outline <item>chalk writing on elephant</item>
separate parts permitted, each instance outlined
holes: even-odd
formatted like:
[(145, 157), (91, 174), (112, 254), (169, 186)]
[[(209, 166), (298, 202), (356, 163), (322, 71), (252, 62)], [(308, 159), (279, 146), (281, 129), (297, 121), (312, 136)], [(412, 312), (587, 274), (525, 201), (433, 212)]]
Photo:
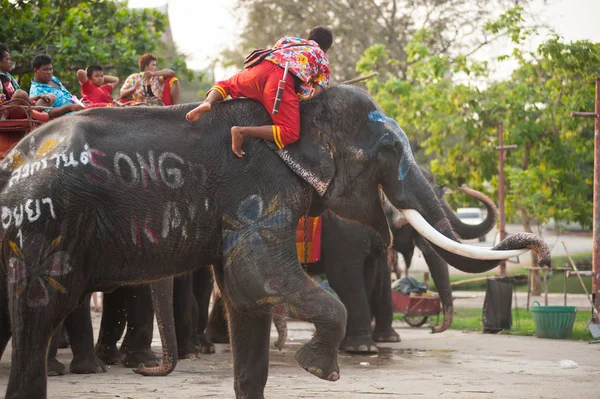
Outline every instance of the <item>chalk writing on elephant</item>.
[(1, 218), (2, 228), (6, 230), (8, 228), (13, 225), (18, 228), (22, 226), (24, 222), (34, 222), (40, 219), (42, 214), (46, 214), (53, 219), (56, 219), (56, 215), (54, 210), (54, 206), (51, 198), (48, 197), (40, 199), (28, 199), (23, 203), (12, 207), (2, 206), (0, 214)]
[[(9, 181), (9, 187), (33, 176), (46, 169), (62, 169), (77, 168), (88, 165), (100, 173), (101, 179), (95, 177), (91, 178), (94, 182), (103, 180), (111, 182), (116, 181), (128, 187), (139, 185), (147, 187), (151, 181), (155, 186), (162, 183), (173, 190), (184, 185), (183, 167), (187, 164), (182, 157), (172, 152), (166, 151), (157, 154), (153, 151), (129, 153), (122, 151), (116, 151), (112, 157), (100, 150), (92, 148), (86, 143), (82, 151), (73, 150), (59, 146), (59, 141), (54, 139), (46, 139), (37, 151), (34, 145), (30, 145), (30, 152), (26, 154), (18, 150), (12, 150), (3, 168), (12, 169), (12, 173)], [(200, 167), (189, 163), (190, 169)]]

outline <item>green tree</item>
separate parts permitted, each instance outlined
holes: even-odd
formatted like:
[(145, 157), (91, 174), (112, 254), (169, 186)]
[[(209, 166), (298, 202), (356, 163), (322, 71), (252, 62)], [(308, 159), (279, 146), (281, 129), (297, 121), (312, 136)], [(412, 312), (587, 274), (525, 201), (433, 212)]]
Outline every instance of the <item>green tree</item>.
[[(275, 2), (271, 0), (238, 0), (237, 8), (244, 17), (244, 27), (240, 40), (235, 49), (223, 52), (224, 60), (231, 64), (241, 65), (244, 56), (253, 49), (271, 46), (281, 37), (293, 35), (306, 36), (310, 28), (317, 25), (331, 26), (334, 33), (334, 45), (328, 55), (330, 60), (334, 80), (340, 81), (355, 77), (355, 65), (366, 49), (377, 43), (383, 44), (392, 59), (399, 61), (395, 66), (386, 68), (403, 78), (412, 62), (407, 59), (406, 47), (415, 33), (425, 28), (430, 34), (424, 43), (432, 54), (450, 54), (461, 50), (474, 51), (494, 39), (496, 35), (482, 32), (480, 28), (494, 12), (518, 4), (526, 4), (529, 0), (499, 0), (487, 1), (457, 0), (385, 0), (280, 0)], [(472, 35), (473, 31), (481, 34)]]
[[(12, 57), (16, 64), (13, 75), (19, 77), (21, 85), (27, 90), (32, 75), (31, 60), (36, 54), (47, 54), (52, 58), (55, 73), (70, 91), (79, 92), (75, 71), (94, 63), (101, 64), (108, 72), (123, 78), (137, 71), (137, 59), (142, 53), (156, 52), (161, 44), (161, 37), (169, 24), (166, 15), (155, 9), (128, 9), (126, 1), (104, 0), (85, 1), (77, 0), (0, 0), (4, 20), (0, 27), (0, 35), (10, 48)], [(169, 60), (172, 64), (161, 62), (162, 66), (175, 69), (182, 73), (187, 72), (184, 58), (176, 56)]]
[[(505, 143), (518, 145), (517, 149), (509, 152), (506, 161), (506, 209), (508, 218), (520, 218), (525, 231), (532, 232), (532, 222), (543, 224), (553, 217), (558, 223), (575, 221), (590, 227), (592, 220), (593, 139), (593, 124), (571, 119), (568, 112), (575, 110), (592, 110), (594, 103), (594, 78), (600, 75), (600, 44), (583, 41), (567, 43), (553, 34), (534, 51), (526, 51), (525, 39), (537, 31), (524, 28), (521, 9), (517, 7), (500, 16), (497, 20), (486, 24), (485, 29), (495, 34), (503, 32), (514, 42), (515, 50), (499, 58), (518, 62), (518, 66), (508, 80), (492, 81), (486, 64), (475, 62), (468, 56), (451, 56), (432, 53), (427, 44), (431, 32), (424, 30), (415, 35), (406, 47), (407, 59), (411, 64), (404, 77), (388, 73), (378, 81), (368, 81), (367, 86), (384, 110), (405, 128), (415, 148), (425, 150), (418, 154), (418, 159), (429, 164), (438, 181), (452, 186), (464, 183), (497, 197), (498, 178), (497, 173), (498, 154), (495, 148), (498, 144), (497, 130), (498, 122), (502, 121), (505, 129)], [(381, 65), (395, 65), (402, 62), (391, 57), (385, 45), (376, 45), (367, 50), (356, 68), (362, 72), (369, 72)], [(465, 198), (457, 198), (460, 204)], [(534, 293), (540, 286), (534, 286)]]

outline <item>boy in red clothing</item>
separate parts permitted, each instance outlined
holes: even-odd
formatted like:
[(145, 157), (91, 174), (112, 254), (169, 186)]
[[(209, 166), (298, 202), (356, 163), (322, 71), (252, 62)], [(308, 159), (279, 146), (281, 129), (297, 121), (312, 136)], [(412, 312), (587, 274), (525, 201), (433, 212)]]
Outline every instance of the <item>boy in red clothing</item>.
[[(207, 94), (205, 101), (186, 115), (187, 120), (196, 122), (215, 102), (224, 100), (229, 94), (232, 98), (245, 97), (260, 101), (270, 113), (275, 124), (255, 127), (249, 126), (235, 126), (231, 127), (232, 141), (232, 150), (239, 158), (245, 154), (242, 148), (244, 137), (253, 137), (275, 142), (279, 149), (298, 140), (300, 132), (300, 109), (299, 98), (309, 98), (322, 92), (328, 86), (330, 73), (328, 60), (326, 54), (333, 42), (332, 31), (328, 28), (318, 26), (311, 30), (307, 39), (292, 37), (285, 37), (279, 40), (265, 59), (258, 64), (239, 72), (229, 79), (216, 83)], [(283, 78), (285, 63), (289, 63), (288, 75), (278, 114), (272, 112), (279, 81)]]
[(80, 68), (77, 72), (77, 76), (80, 84), (82, 95), (82, 102), (85, 104), (86, 108), (101, 107), (109, 107), (115, 105), (111, 93), (112, 89), (118, 84), (119, 78), (112, 76), (104, 75), (102, 67), (98, 65), (90, 65), (86, 71)]

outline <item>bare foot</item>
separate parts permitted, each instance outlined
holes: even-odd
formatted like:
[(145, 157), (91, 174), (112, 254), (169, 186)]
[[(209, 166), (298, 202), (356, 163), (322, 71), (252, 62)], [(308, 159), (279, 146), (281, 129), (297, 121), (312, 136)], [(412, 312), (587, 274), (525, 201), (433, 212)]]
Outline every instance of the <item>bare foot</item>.
[(192, 110), (186, 114), (186, 119), (189, 121), (197, 121), (203, 114), (211, 109), (211, 104), (208, 102), (203, 102), (197, 107)]
[(245, 153), (242, 149), (242, 145), (244, 141), (244, 137), (241, 133), (241, 127), (237, 126), (233, 126), (231, 129), (232, 141), (232, 150), (237, 156), (241, 158)]

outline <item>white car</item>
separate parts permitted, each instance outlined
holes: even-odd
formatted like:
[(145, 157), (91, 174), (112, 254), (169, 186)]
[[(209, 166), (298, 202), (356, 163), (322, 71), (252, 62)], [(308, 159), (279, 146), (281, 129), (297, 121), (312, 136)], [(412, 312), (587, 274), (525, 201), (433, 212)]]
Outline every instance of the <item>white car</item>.
[[(484, 213), (483, 213), (482, 209), (473, 207), (474, 208), (458, 208), (456, 212), (457, 217), (465, 224), (474, 225), (481, 224), (485, 219)], [(479, 242), (486, 242), (486, 237), (485, 235), (478, 238)]]

